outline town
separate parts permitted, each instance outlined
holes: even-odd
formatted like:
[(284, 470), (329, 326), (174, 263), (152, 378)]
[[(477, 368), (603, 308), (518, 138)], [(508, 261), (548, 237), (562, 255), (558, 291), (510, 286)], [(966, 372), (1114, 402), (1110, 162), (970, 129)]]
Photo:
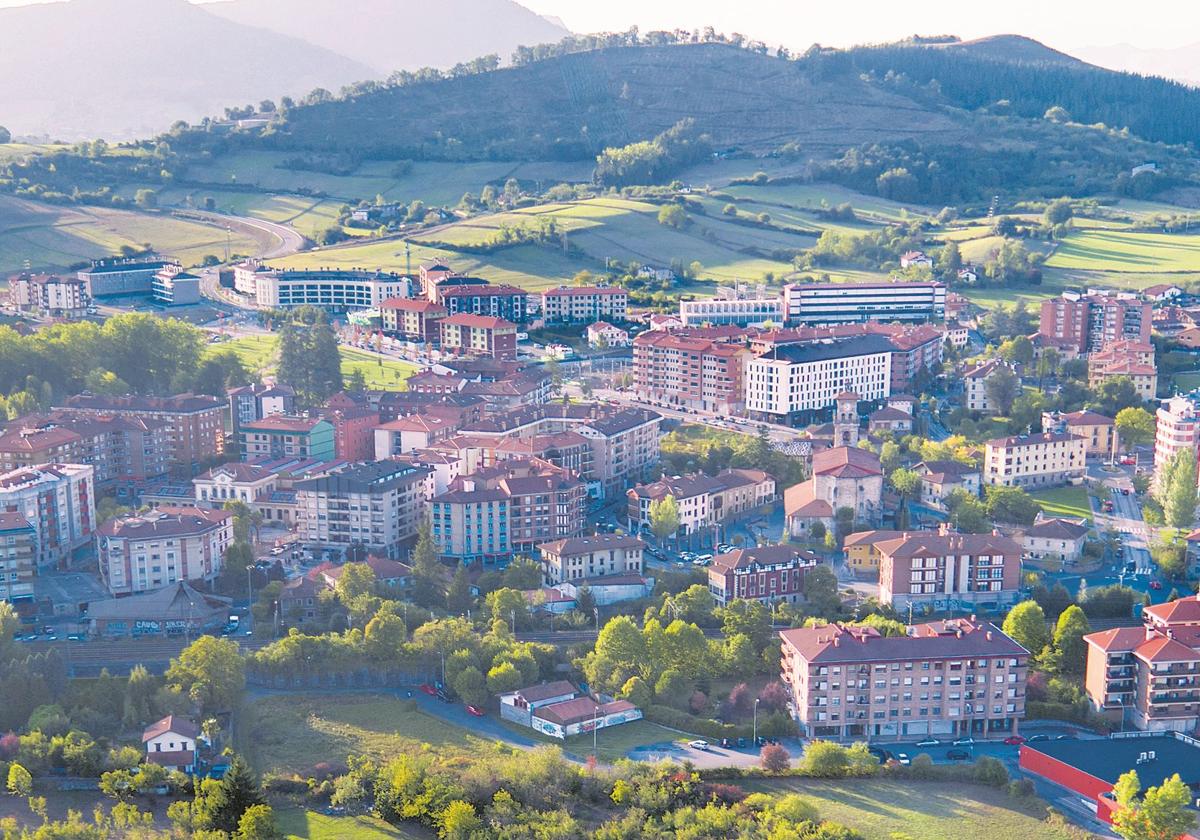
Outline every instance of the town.
[[(916, 36), (863, 46), (791, 48), (706, 26), (574, 34), (561, 19), (495, 0), (452, 11), (293, 0), (269, 15), (249, 0), (96, 8), (87, 0), (18, 3), (0, 10), (0, 68), (19, 50), (40, 80), (0, 109), (0, 321), (0, 784), (0, 836), (10, 840), (433, 840), (771, 837), (801, 840), (948, 840), (972, 833), (1057, 840), (1200, 840), (1200, 235), (1190, 227), (1200, 183), (1193, 136), (1200, 108), (1193, 82), (1075, 57), (1023, 36)], [(18, 29), (65, 61), (85, 32), (111, 52), (57, 94), (52, 69), (10, 38)], [(200, 60), (113, 82), (114, 64), (151, 46)], [(883, 29), (942, 31), (965, 15), (877, 7)], [(779, 37), (825, 38), (834, 15), (814, 9), (802, 34), (778, 15)]]

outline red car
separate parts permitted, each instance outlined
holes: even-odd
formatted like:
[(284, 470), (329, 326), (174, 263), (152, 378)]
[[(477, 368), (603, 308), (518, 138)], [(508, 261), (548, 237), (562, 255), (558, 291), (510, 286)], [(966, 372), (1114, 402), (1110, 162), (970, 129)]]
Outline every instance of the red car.
[(468, 713), (474, 716), (479, 717), (485, 717), (485, 712), (477, 706), (466, 704), (465, 707)]
[(1150, 581), (1149, 588), (1153, 590), (1161, 590), (1163, 587), (1162, 581)]
[(436, 687), (428, 683), (419, 685), (419, 689), (420, 691), (430, 696), (437, 696), (437, 691)]
[(1026, 738), (1019, 735), (1013, 735), (1004, 739), (1003, 743), (1007, 745), (1020, 745), (1026, 742)]
[(1136, 465), (1136, 459), (1132, 457), (1124, 457), (1120, 459), (1120, 464), (1125, 465)]

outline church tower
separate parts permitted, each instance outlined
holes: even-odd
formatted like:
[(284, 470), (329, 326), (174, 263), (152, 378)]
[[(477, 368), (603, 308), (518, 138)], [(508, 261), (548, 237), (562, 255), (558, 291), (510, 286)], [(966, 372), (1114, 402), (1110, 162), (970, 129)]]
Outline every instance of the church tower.
[(858, 394), (848, 391), (844, 391), (835, 398), (836, 406), (834, 417), (834, 434), (833, 445), (852, 447), (857, 445), (859, 438)]

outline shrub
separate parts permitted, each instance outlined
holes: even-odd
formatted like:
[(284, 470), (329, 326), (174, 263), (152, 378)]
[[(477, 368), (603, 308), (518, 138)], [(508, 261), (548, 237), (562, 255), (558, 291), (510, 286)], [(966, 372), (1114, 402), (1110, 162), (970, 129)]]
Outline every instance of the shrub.
[(708, 697), (704, 692), (697, 690), (692, 693), (689, 702), (689, 709), (692, 714), (699, 714), (707, 708), (708, 704)]
[(1028, 779), (1023, 778), (1014, 780), (1009, 783), (1008, 789), (1009, 795), (1015, 798), (1024, 798), (1033, 796), (1036, 792), (1032, 781)]
[(800, 767), (805, 774), (819, 778), (835, 778), (845, 776), (850, 765), (846, 748), (836, 743), (825, 741), (814, 741), (807, 744)]
[(746, 798), (747, 792), (736, 785), (715, 783), (707, 785), (706, 789), (710, 799), (714, 799), (727, 805), (731, 805), (741, 801)]
[(760, 751), (760, 765), (765, 771), (776, 774), (785, 772), (791, 768), (790, 755), (783, 746), (775, 744), (766, 744)]
[(975, 764), (972, 773), (974, 780), (980, 783), (999, 788), (1004, 787), (1009, 781), (1009, 775), (1003, 764), (997, 759), (989, 756), (985, 756), (978, 759)]

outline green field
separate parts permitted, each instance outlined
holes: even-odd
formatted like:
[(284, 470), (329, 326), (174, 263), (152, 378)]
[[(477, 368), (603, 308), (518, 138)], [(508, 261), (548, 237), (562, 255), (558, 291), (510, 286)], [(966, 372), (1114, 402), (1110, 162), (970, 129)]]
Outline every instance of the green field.
[(277, 826), (287, 840), (423, 840), (434, 837), (433, 833), (420, 826), (408, 824), (397, 827), (373, 816), (330, 816), (297, 807), (276, 807), (275, 812)]
[(1128, 273), (1180, 272), (1200, 272), (1200, 234), (1168, 234), (1111, 230), (1087, 230), (1073, 233), (1064, 238), (1055, 252), (1047, 261), (1047, 267), (1060, 269)]
[(746, 788), (774, 793), (795, 792), (810, 800), (822, 818), (847, 825), (870, 840), (959, 840), (966, 836), (985, 837), (989, 840), (1078, 840), (1079, 835), (1047, 823), (1044, 817), (1044, 807), (1015, 801), (1004, 792), (979, 785), (866, 779), (835, 781), (808, 779), (789, 779), (777, 781), (747, 783)]
[[(628, 757), (629, 752), (639, 747), (688, 740), (695, 736), (647, 721), (640, 720), (610, 728), (598, 729), (596, 741), (596, 756), (599, 761), (609, 763)], [(591, 733), (572, 736), (562, 740), (547, 736), (526, 727), (505, 722), (506, 726), (519, 736), (562, 748), (566, 753), (577, 758), (585, 758), (593, 753), (593, 739)]]
[[(339, 346), (342, 377), (348, 377), (357, 370), (362, 372), (368, 388), (383, 390), (404, 390), (404, 383), (418, 368), (413, 364), (389, 358), (382, 358), (373, 353), (346, 346)], [(278, 335), (271, 334), (247, 336), (210, 345), (212, 350), (228, 348), (234, 351), (251, 373), (261, 375), (273, 372), (278, 363)]]
[(467, 731), (418, 710), (412, 705), (392, 696), (367, 694), (288, 694), (257, 699), (247, 704), (237, 723), (240, 753), (248, 757), (260, 772), (301, 773), (319, 762), (343, 763), (350, 754), (368, 755), (383, 760), (414, 751), (468, 748), (485, 742)]
[[(166, 215), (84, 206), (62, 207), (8, 197), (0, 197), (0, 272), (19, 270), (28, 262), (32, 267), (61, 269), (87, 259), (117, 254), (123, 244), (139, 248), (149, 245), (159, 252), (179, 259), (187, 266), (197, 265), (208, 254), (224, 256), (227, 232), (221, 228), (183, 220)], [(259, 254), (266, 241), (275, 242), (274, 237), (263, 233), (263, 242), (241, 232), (234, 232), (230, 244), (234, 253)]]
[(1092, 518), (1092, 513), (1086, 488), (1082, 486), (1067, 486), (1031, 492), (1033, 498), (1042, 508), (1045, 513), (1051, 516), (1063, 516), (1075, 518), (1085, 518), (1090, 522)]

